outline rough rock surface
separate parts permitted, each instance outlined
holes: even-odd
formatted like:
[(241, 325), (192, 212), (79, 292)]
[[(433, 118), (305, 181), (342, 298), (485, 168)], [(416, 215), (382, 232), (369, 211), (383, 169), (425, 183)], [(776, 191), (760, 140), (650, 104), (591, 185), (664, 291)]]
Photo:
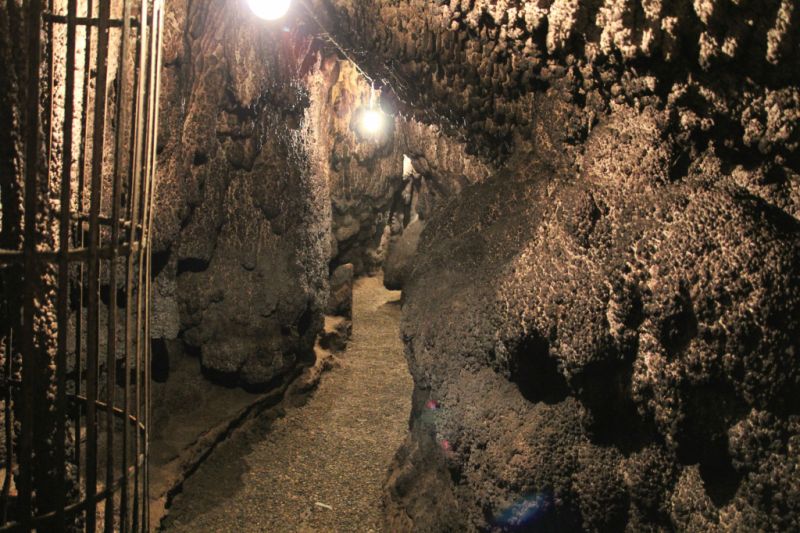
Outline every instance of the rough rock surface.
[(421, 232), (424, 228), (424, 223), (418, 218), (409, 224), (399, 236), (390, 241), (384, 266), (384, 283), (387, 288), (391, 290), (397, 290), (402, 289), (404, 283), (412, 270)]
[[(377, 107), (381, 99), (380, 91), (371, 91), (369, 83), (352, 63), (327, 54), (309, 79), (310, 115), (313, 133), (312, 143), (316, 173), (325, 177), (330, 189), (332, 220), (331, 242), (332, 246), (331, 267), (352, 262), (356, 276), (377, 271), (385, 257), (384, 238), (387, 226), (394, 226), (405, 217), (404, 225), (409, 223), (407, 212), (411, 204), (421, 203), (430, 209), (442, 198), (457, 193), (464, 185), (482, 180), (490, 171), (483, 161), (466, 154), (467, 149), (464, 143), (442, 135), (440, 129), (397, 114), (397, 109), (387, 109), (385, 128), (373, 137), (365, 136), (359, 127), (360, 112), (371, 105)], [(423, 171), (415, 191), (407, 191), (406, 160), (410, 160)]]
[(353, 57), (377, 79), (388, 81), (395, 96), (390, 103), (426, 123), (441, 123), (450, 134), (469, 140), (468, 151), (501, 160), (516, 152), (521, 140), (538, 144), (535, 125), (540, 108), (550, 100), (575, 103), (581, 112), (562, 116), (561, 128), (548, 134), (566, 140), (566, 148), (581, 143), (612, 102), (640, 106), (655, 105), (667, 110), (677, 134), (720, 138), (754, 152), (788, 154), (798, 148), (800, 95), (797, 87), (800, 46), (800, 10), (794, 0), (761, 0), (741, 2), (722, 0), (635, 1), (627, 0), (531, 0), (520, 2), (477, 0), (446, 1), (402, 0), (395, 2), (339, 0), (315, 0), (320, 12), (327, 12), (326, 21), (341, 42), (350, 46)]
[(411, 434), (397, 457), (386, 498), (389, 530), (451, 531), (470, 530), (791, 530), (800, 527), (797, 453), (800, 388), (797, 353), (800, 306), (800, 162), (798, 158), (800, 83), (800, 8), (794, 0), (741, 2), (709, 1), (652, 2), (551, 0), (518, 2), (400, 0), (396, 2), (316, 1), (338, 38), (373, 77), (387, 81), (385, 100), (422, 123), (434, 125), (501, 170), (491, 178), (470, 183), (429, 213), (411, 273), (405, 281), (404, 335), (415, 387)]
[(298, 365), (312, 361), (314, 340), (322, 325), (322, 312), (327, 299), (327, 267), (330, 225), (327, 184), (312, 171), (306, 133), (307, 92), (301, 84), (301, 70), (310, 42), (302, 33), (286, 39), (281, 31), (252, 17), (244, 3), (233, 0), (219, 0), (209, 3), (170, 2), (165, 37), (155, 251), (166, 276), (175, 280), (173, 291), (157, 292), (156, 297), (176, 300), (174, 305), (155, 303), (156, 309), (178, 309), (182, 341), (199, 351), (205, 372), (250, 387), (262, 387), (291, 375)]
[(681, 530), (786, 530), (798, 527), (800, 495), (796, 483), (800, 366), (797, 361), (800, 297), (800, 222), (745, 190), (719, 171), (720, 161), (711, 154), (691, 165), (685, 178), (669, 180), (672, 145), (661, 137), (656, 113), (622, 110), (600, 123), (588, 140), (580, 176), (567, 175), (535, 156), (527, 167), (505, 172), (469, 189), (428, 223), (410, 280), (406, 280), (403, 332), (416, 387), (411, 437), (399, 455), (388, 502), (391, 530), (513, 529), (521, 526), (600, 531), (670, 528)]
[(331, 276), (330, 283), (330, 296), (328, 301), (327, 314), (335, 315), (344, 317), (348, 319), (352, 318), (354, 272), (353, 265), (348, 263), (340, 266), (335, 269)]

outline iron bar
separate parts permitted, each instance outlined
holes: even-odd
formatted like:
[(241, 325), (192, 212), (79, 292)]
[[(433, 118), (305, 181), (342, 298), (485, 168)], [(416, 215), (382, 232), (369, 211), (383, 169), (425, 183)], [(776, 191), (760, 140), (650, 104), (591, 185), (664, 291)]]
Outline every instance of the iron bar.
[[(92, 27), (86, 26), (84, 32), (84, 74), (82, 88), (82, 124), (78, 183), (77, 208), (79, 212), (84, 212), (84, 193), (86, 182), (86, 171), (88, 167), (88, 149), (90, 126), (89, 108), (90, 78), (92, 59)], [(78, 268), (78, 305), (76, 311), (76, 336), (75, 363), (76, 369), (75, 388), (76, 394), (80, 394), (82, 389), (83, 359), (82, 355), (84, 291), (85, 266), (82, 261)], [(81, 423), (82, 415), (81, 406), (77, 405), (74, 417), (76, 486), (81, 487), (82, 456), (81, 447)], [(79, 229), (76, 233), (76, 246), (83, 247), (85, 243), (83, 230)], [(93, 1), (89, 0), (86, 4), (86, 16), (90, 19), (93, 15)]]
[(75, 19), (77, 15), (77, 0), (68, 0), (66, 79), (63, 135), (64, 133), (63, 162), (60, 203), (59, 244), (60, 258), (59, 262), (57, 311), (58, 329), (56, 370), (57, 383), (56, 420), (57, 425), (56, 442), (56, 456), (55, 460), (58, 471), (55, 508), (57, 513), (54, 525), (62, 531), (66, 525), (65, 509), (67, 495), (66, 472), (66, 375), (68, 342), (69, 266), (69, 258), (66, 252), (69, 248), (72, 169), (74, 90), (75, 76), (76, 32)]
[[(37, 197), (39, 181), (39, 78), (41, 43), (41, 0), (30, 0), (28, 12), (28, 64), (27, 75), (28, 86), (25, 123), (25, 177), (24, 200), (24, 271), (26, 277), (38, 272), (36, 238), (36, 216), (39, 211)], [(18, 508), (25, 527), (30, 530), (30, 520), (33, 515), (32, 486), (33, 479), (32, 472), (34, 424), (34, 374), (39, 363), (38, 350), (34, 342), (34, 323), (35, 306), (34, 279), (27, 279), (23, 292), (22, 352), (22, 396), (18, 462), (19, 466), (18, 499)]]
[[(128, 218), (131, 222), (131, 228), (138, 227), (140, 219), (139, 207), (142, 171), (142, 157), (144, 150), (145, 106), (145, 92), (147, 88), (148, 50), (148, 22), (147, 3), (141, 2), (140, 13), (142, 22), (138, 37), (138, 63), (135, 73), (135, 81), (134, 85), (136, 92), (132, 133), (133, 155), (130, 176), (132, 189), (130, 197)], [(133, 308), (134, 294), (134, 276), (137, 263), (132, 253), (127, 259), (126, 277), (126, 299), (128, 303), (126, 310), (126, 345), (124, 369), (125, 374), (124, 385), (125, 402), (124, 407), (126, 418), (132, 412), (131, 399), (131, 357), (139, 351), (140, 314), (138, 310), (139, 292), (136, 293), (137, 311), (135, 318), (136, 328), (131, 327), (134, 320)], [(131, 521), (131, 511), (133, 514), (134, 531), (137, 511), (135, 504), (129, 508), (129, 480), (128, 469), (123, 470), (121, 522), (121, 530), (126, 532), (126, 527)], [(123, 430), (123, 464), (127, 464), (127, 456), (130, 439), (130, 427), (125, 423)], [(134, 472), (134, 480), (133, 493), (135, 502), (138, 492), (138, 468)], [(139, 429), (134, 433), (134, 455), (138, 456)], [(133, 336), (134, 330), (136, 334), (135, 342)], [(136, 366), (138, 372), (138, 356)]]
[(153, 125), (150, 134), (151, 167), (148, 182), (150, 189), (150, 199), (147, 213), (148, 219), (143, 237), (146, 243), (147, 265), (146, 290), (145, 337), (146, 341), (145, 376), (144, 384), (145, 388), (145, 421), (144, 428), (145, 438), (143, 498), (144, 502), (144, 516), (143, 523), (145, 530), (149, 530), (149, 430), (152, 417), (151, 406), (151, 362), (150, 321), (152, 296), (151, 292), (152, 270), (152, 241), (150, 233), (153, 226), (155, 192), (156, 188), (157, 154), (157, 144), (156, 139), (159, 126), (158, 104), (160, 99), (160, 85), (164, 15), (163, 11), (164, 7), (163, 0), (156, 0), (154, 11), (155, 57), (153, 70), (155, 77), (154, 90), (150, 93)]
[(107, 101), (109, 29), (107, 23), (110, 17), (110, 3), (101, 1), (99, 5), (99, 18), (97, 42), (97, 71), (94, 107), (94, 118), (92, 152), (92, 164), (90, 210), (88, 278), (87, 359), (87, 441), (86, 448), (87, 454), (85, 496), (90, 503), (86, 512), (86, 530), (95, 532), (96, 526), (97, 458), (97, 425), (95, 401), (98, 393), (99, 361), (99, 294), (100, 260), (98, 253), (100, 242), (100, 235), (98, 219), (101, 207), (101, 195)]
[[(157, 91), (159, 70), (158, 53), (159, 44), (157, 20), (161, 2), (157, 0), (153, 5), (150, 19), (153, 23), (149, 37), (150, 55), (148, 74), (148, 85), (146, 105), (145, 148), (142, 154), (144, 161), (142, 207), (141, 205), (144, 229), (143, 239), (148, 239), (152, 221), (151, 216), (154, 168), (156, 121), (158, 110)], [(146, 251), (139, 256), (138, 274), (140, 290), (137, 299), (137, 309), (138, 329), (141, 339), (136, 348), (136, 371), (135, 406), (137, 419), (146, 418), (148, 385), (146, 381), (149, 377), (149, 319), (148, 315), (150, 274), (149, 269), (150, 257)], [(148, 507), (146, 486), (147, 458), (142, 471), (135, 470), (135, 490), (133, 503), (134, 529), (148, 530), (147, 511)], [(146, 425), (144, 434), (137, 433), (135, 440), (136, 450), (143, 449), (147, 457), (147, 433)]]
[[(120, 45), (120, 87), (116, 103), (116, 121), (117, 125), (114, 161), (114, 179), (112, 193), (111, 235), (109, 273), (110, 300), (108, 313), (107, 356), (107, 444), (106, 471), (106, 485), (111, 486), (114, 480), (114, 395), (116, 384), (116, 333), (117, 299), (116, 281), (118, 249), (120, 227), (119, 220), (121, 208), (122, 166), (123, 151), (125, 146), (125, 138), (124, 134), (127, 123), (126, 109), (127, 91), (128, 87), (126, 80), (128, 61), (128, 41), (130, 37), (130, 0), (123, 0), (123, 27)], [(105, 507), (105, 533), (112, 533), (114, 528), (114, 499), (109, 497)]]
[[(44, 21), (51, 24), (68, 24), (68, 17), (61, 15), (50, 13), (45, 13), (43, 16)], [(91, 16), (85, 17), (76, 17), (75, 22), (77, 26), (89, 26), (100, 27), (100, 20), (96, 18), (91, 18)], [(119, 28), (123, 27), (125, 23), (125, 19), (109, 19), (107, 23), (107, 27), (112, 28)], [(127, 21), (131, 27), (139, 27), (138, 20), (128, 18)]]
[[(20, 326), (11, 326), (0, 348), (4, 358), (0, 380), (0, 401), (4, 401), (6, 452), (0, 516), (0, 531), (58, 531), (82, 522), (85, 531), (98, 531), (98, 516), (106, 532), (149, 530), (148, 464), (151, 411), (150, 332), (153, 216), (161, 52), (164, 18), (163, 0), (121, 1), (116, 8), (100, 0), (96, 19), (92, 0), (66, 0), (66, 14), (53, 14), (54, 0), (25, 2), (24, 42), (28, 90), (20, 114), (24, 131), (24, 169), (17, 179), (24, 193), (19, 207), (22, 237), (20, 248), (0, 249), (0, 269), (23, 267), (22, 299), (10, 313), (20, 310)], [(56, 317), (52, 336), (37, 323), (40, 317)], [(116, 390), (119, 356), (124, 374), (122, 400)], [(15, 353), (22, 356), (22, 369), (16, 368)], [(101, 348), (101, 326), (107, 343)], [(17, 498), (11, 492), (16, 480)], [(12, 298), (0, 300), (7, 307)], [(116, 92), (108, 85), (114, 79)]]

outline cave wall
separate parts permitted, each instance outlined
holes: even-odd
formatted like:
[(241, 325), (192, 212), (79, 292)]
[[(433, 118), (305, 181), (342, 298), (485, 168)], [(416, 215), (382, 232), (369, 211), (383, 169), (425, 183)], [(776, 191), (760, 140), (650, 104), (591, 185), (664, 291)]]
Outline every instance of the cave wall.
[[(489, 165), (477, 158), (467, 155), (465, 143), (441, 134), (441, 129), (400, 113), (398, 109), (384, 106), (386, 127), (374, 137), (365, 136), (359, 129), (359, 111), (369, 107), (371, 96), (370, 83), (349, 60), (340, 58), (337, 51), (321, 50), (323, 58), (308, 80), (310, 104), (310, 143), (313, 147), (315, 172), (325, 178), (330, 189), (332, 215), (331, 256), (331, 269), (346, 263), (353, 263), (355, 275), (375, 273), (383, 265), (389, 244), (386, 237), (402, 234), (402, 227), (394, 227), (412, 202), (408, 174), (404, 170), (404, 157), (410, 158), (418, 168), (415, 204), (419, 204), (424, 216), (443, 200), (458, 193), (465, 185), (480, 181), (491, 173)], [(383, 95), (379, 89), (374, 94), (374, 105), (379, 107)]]
[(327, 183), (311, 170), (305, 115), (309, 103), (302, 70), (311, 43), (291, 18), (283, 23), (268, 24), (253, 17), (245, 3), (235, 0), (221, 0), (207, 3), (169, 2), (164, 49), (154, 255), (157, 262), (153, 321), (164, 339), (180, 337), (190, 350), (199, 352), (204, 370), (212, 377), (252, 388), (273, 386), (290, 378), (298, 367), (313, 361), (313, 342), (322, 324), (322, 314), (327, 298), (327, 263), (329, 255), (330, 209)]
[(797, 336), (800, 311), (800, 159), (799, 7), (794, 1), (708, 2), (554, 1), (355, 2), (334, 0), (316, 3), (339, 40), (370, 75), (384, 82), (396, 106), (422, 124), (435, 125), (494, 169), (492, 177), (465, 186), (428, 219), (404, 287), (403, 333), (415, 388), (410, 437), (398, 454), (386, 491), (387, 526), (391, 531), (509, 530), (600, 531), (633, 530), (790, 530), (798, 527), (800, 500), (797, 484), (800, 389)]
[(393, 239), (399, 237), (405, 224), (390, 224), (412, 201), (403, 172), (404, 155), (410, 156), (420, 170), (415, 205), (428, 212), (468, 184), (483, 180), (492, 170), (486, 162), (466, 154), (465, 142), (443, 136), (439, 127), (390, 111), (385, 132), (367, 139), (358, 132), (358, 110), (370, 102), (370, 85), (351, 63), (315, 37), (315, 28), (296, 11), (282, 21), (268, 24), (253, 17), (244, 2), (229, 0), (211, 4), (169, 3), (166, 22), (159, 142), (159, 181), (156, 195), (155, 262), (153, 338), (181, 340), (189, 351), (199, 353), (207, 375), (251, 387), (262, 387), (291, 374), (298, 360), (308, 360), (327, 299), (327, 278), (339, 265), (352, 264), (355, 276), (377, 272)]

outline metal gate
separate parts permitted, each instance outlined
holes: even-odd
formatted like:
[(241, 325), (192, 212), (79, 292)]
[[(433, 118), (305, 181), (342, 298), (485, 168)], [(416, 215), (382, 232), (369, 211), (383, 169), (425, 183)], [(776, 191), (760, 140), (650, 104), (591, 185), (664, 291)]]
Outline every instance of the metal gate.
[(4, 135), (12, 141), (0, 157), (0, 386), (0, 467), (0, 531), (148, 531), (148, 435), (150, 415), (150, 341), (149, 337), (151, 246), (163, 11), (163, 0), (25, 0), (0, 6), (12, 34), (7, 42), (6, 77), (0, 81), (8, 94), (0, 103), (11, 122), (0, 127), (17, 131)]

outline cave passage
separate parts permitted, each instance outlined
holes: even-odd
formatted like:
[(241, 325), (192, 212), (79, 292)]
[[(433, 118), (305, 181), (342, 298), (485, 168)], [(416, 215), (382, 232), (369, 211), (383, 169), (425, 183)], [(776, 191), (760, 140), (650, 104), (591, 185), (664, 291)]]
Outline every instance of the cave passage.
[(184, 484), (184, 490), (175, 500), (164, 522), (164, 532), (225, 531), (381, 531), (381, 500), (386, 471), (406, 433), (412, 386), (398, 330), (400, 314), (399, 291), (385, 290), (380, 276), (359, 279), (354, 286), (353, 335), (346, 350), (329, 363), (333, 366), (305, 406), (287, 409), (286, 415), (265, 428), (266, 421), (229, 439)]
[(0, 532), (307, 531), (415, 533), (800, 531), (800, 0), (7, 0), (0, 3), (0, 481)]

